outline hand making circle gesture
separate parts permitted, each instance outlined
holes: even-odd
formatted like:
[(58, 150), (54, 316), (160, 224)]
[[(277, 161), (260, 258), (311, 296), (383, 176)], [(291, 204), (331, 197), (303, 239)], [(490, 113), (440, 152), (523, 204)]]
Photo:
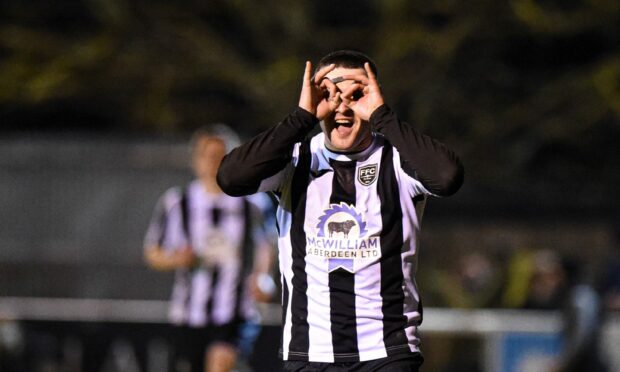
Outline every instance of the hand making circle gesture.
[(306, 63), (299, 103), (300, 107), (313, 114), (321, 121), (328, 115), (334, 111), (341, 101), (339, 92), (335, 84), (324, 76), (335, 68), (335, 65), (329, 65), (322, 68), (313, 76), (311, 62), (307, 61)]
[[(375, 109), (384, 104), (383, 97), (375, 75), (369, 64), (365, 63), (364, 67), (366, 74), (347, 75), (339, 77), (338, 81), (333, 81), (325, 76), (335, 69), (335, 65), (328, 65), (321, 68), (313, 77), (311, 61), (306, 63), (299, 103), (300, 107), (315, 115), (320, 120), (334, 112), (342, 103), (353, 111), (363, 120), (368, 120)], [(354, 82), (341, 91), (335, 83), (349, 79)]]
[(343, 103), (357, 114), (362, 120), (368, 120), (374, 111), (379, 107), (384, 104), (384, 102), (380, 87), (377, 81), (376, 76), (370, 67), (369, 63), (365, 63), (364, 68), (367, 74), (351, 75), (341, 77), (346, 80), (354, 80), (355, 82), (347, 87), (339, 96)]

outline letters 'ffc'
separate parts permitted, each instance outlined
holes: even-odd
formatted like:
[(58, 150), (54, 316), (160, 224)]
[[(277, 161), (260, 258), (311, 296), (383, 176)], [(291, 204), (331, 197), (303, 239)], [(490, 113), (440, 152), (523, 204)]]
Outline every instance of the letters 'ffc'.
[(358, 180), (362, 185), (367, 186), (371, 185), (377, 177), (378, 164), (372, 164), (364, 166), (358, 168)]

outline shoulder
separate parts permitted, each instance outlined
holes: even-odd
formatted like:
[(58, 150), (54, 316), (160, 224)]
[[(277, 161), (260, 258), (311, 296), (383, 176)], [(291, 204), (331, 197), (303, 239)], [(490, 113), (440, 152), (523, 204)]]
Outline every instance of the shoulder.
[(295, 143), (293, 150), (293, 158), (299, 158), (302, 151), (308, 151), (313, 154), (321, 152), (324, 150), (324, 135), (321, 131), (319, 133), (311, 137), (305, 139), (304, 141)]
[(164, 205), (168, 209), (169, 209), (180, 203), (187, 191), (187, 187), (179, 186), (173, 186), (166, 190), (159, 199), (159, 203)]
[(162, 198), (167, 199), (180, 199), (182, 195), (185, 191), (185, 188), (181, 186), (175, 186), (169, 188), (163, 193)]
[(373, 133), (375, 139), (373, 143), (374, 147), (373, 153), (380, 152), (384, 154), (391, 154), (392, 159), (400, 163), (400, 159), (401, 155), (397, 147), (387, 138), (383, 134), (379, 133)]
[(325, 136), (323, 132), (319, 132), (319, 133), (315, 135), (309, 139), (310, 147), (311, 152), (316, 152), (323, 151), (325, 148), (325, 142), (324, 140)]
[(250, 204), (260, 209), (267, 209), (271, 202), (270, 198), (267, 194), (263, 192), (260, 192), (255, 194), (249, 195), (243, 198)]

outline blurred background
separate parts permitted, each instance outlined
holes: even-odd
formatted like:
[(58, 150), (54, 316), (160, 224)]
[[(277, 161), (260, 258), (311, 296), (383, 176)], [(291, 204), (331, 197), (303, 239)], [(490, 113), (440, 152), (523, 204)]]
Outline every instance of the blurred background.
[[(142, 240), (157, 198), (168, 188), (191, 180), (187, 144), (191, 131), (206, 123), (226, 123), (245, 139), (277, 123), (296, 106), (305, 60), (316, 61), (331, 50), (350, 48), (363, 51), (375, 59), (387, 102), (408, 122), (458, 151), (467, 169), (464, 187), (453, 198), (430, 200), (425, 214), (418, 279), (426, 309), (422, 330), (427, 371), (548, 371), (565, 358), (587, 355), (620, 370), (616, 347), (620, 342), (620, 169), (620, 4), (617, 0), (397, 1), (236, 1), (4, 0), (0, 3), (0, 371), (137, 371), (132, 343), (153, 339), (132, 340), (122, 331), (137, 326), (148, 335), (163, 321), (173, 276), (149, 270), (142, 261)], [(266, 321), (259, 356), (245, 368), (272, 368), (279, 341), (277, 321)], [(103, 365), (87, 369), (90, 343), (105, 336), (113, 341)], [(157, 371), (160, 344), (150, 344), (150, 370)]]

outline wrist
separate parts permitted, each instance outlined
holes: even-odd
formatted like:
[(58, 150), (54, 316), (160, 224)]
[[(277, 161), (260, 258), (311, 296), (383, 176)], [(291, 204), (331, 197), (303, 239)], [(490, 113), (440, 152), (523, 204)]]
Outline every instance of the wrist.
[(296, 122), (300, 123), (303, 128), (309, 131), (313, 128), (319, 123), (319, 119), (315, 115), (315, 113), (309, 111), (301, 106), (299, 106), (293, 111), (292, 115), (296, 120)]
[(269, 274), (262, 272), (264, 273), (255, 273), (255, 281), (256, 285), (261, 292), (268, 295), (272, 295), (276, 290), (276, 286), (272, 278)]
[(391, 111), (391, 110), (387, 104), (383, 103), (383, 104), (374, 109), (369, 118), (369, 124), (370, 122), (372, 129), (376, 129), (381, 126), (382, 120), (383, 122), (383, 117)]

